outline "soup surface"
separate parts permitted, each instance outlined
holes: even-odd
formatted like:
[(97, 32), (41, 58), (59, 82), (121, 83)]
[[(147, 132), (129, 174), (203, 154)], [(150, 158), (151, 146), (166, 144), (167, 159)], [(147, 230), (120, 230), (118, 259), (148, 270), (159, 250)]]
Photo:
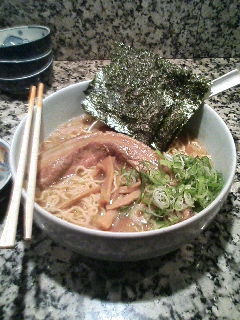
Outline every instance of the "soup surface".
[[(72, 223), (89, 228), (108, 231), (127, 232), (147, 231), (167, 226), (189, 218), (213, 200), (221, 186), (221, 177), (213, 170), (205, 149), (198, 141), (182, 138), (175, 141), (166, 154), (157, 153), (149, 147), (138, 141), (122, 134), (115, 133), (99, 121), (87, 115), (84, 115), (73, 119), (59, 126), (41, 145), (39, 160), (38, 185), (36, 196), (36, 201), (45, 209), (60, 218)], [(212, 176), (210, 183), (194, 177), (201, 168), (206, 168), (199, 173), (203, 177)], [(181, 172), (190, 172), (193, 167), (196, 171), (189, 177)], [(209, 183), (214, 184), (215, 180), (215, 190), (210, 192)], [(201, 187), (202, 198), (196, 195)]]

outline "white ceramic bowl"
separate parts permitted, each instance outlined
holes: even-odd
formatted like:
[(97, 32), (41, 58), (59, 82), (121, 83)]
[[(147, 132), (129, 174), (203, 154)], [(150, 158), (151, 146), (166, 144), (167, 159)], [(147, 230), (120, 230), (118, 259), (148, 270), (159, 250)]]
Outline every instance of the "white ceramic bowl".
[[(134, 233), (119, 233), (99, 231), (89, 229), (71, 224), (56, 217), (43, 209), (37, 204), (35, 204), (34, 220), (40, 228), (44, 230), (50, 237), (58, 243), (88, 256), (109, 260), (137, 260), (149, 258), (165, 254), (196, 238), (199, 234), (209, 223), (214, 217), (223, 204), (229, 192), (234, 176), (236, 164), (236, 154), (234, 142), (230, 132), (226, 125), (217, 113), (207, 105), (204, 105), (203, 109), (196, 114), (189, 124), (189, 129), (196, 134), (200, 141), (204, 144), (211, 155), (217, 169), (223, 173), (225, 182), (222, 190), (215, 200), (205, 209), (191, 218), (175, 225), (158, 230)], [(57, 92), (48, 97), (44, 101), (43, 115), (42, 122), (42, 139), (47, 137), (58, 125), (82, 113), (81, 102), (84, 96), (83, 92), (87, 87), (90, 81), (85, 81), (68, 87)], [(16, 172), (16, 163), (18, 158), (21, 139), (25, 120), (22, 120), (15, 133), (11, 147), (10, 154), (10, 166), (14, 179)], [(26, 194), (23, 190), (23, 198)]]
[(10, 147), (8, 143), (2, 139), (0, 137), (0, 151), (4, 152), (3, 153), (3, 162), (0, 162), (0, 193), (2, 189), (3, 190), (10, 180), (11, 176), (9, 165), (9, 153)]

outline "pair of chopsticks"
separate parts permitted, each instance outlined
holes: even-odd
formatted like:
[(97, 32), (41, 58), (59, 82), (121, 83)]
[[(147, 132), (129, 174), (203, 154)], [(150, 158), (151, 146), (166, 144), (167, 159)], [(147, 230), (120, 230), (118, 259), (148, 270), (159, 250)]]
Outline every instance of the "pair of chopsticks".
[[(15, 242), (18, 218), (21, 195), (25, 173), (26, 163), (28, 152), (30, 155), (30, 161), (28, 178), (27, 189), (27, 195), (24, 216), (24, 240), (30, 240), (32, 235), (32, 227), (34, 203), (37, 169), (38, 152), (42, 109), (43, 92), (44, 86), (41, 82), (36, 90), (36, 86), (32, 86), (30, 92), (28, 104), (28, 111), (24, 131), (20, 153), (18, 165), (15, 180), (12, 191), (10, 203), (8, 208), (2, 233), (0, 239), (0, 248), (10, 248), (14, 246)], [(32, 141), (32, 150), (29, 152), (30, 131), (31, 131), (35, 100), (36, 94), (37, 90), (37, 106), (36, 110)]]

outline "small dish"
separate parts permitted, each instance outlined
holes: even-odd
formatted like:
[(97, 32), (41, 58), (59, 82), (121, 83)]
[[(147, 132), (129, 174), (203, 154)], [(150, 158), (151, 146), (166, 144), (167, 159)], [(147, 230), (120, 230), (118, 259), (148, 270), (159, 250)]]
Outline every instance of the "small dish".
[(51, 49), (51, 32), (49, 28), (45, 26), (33, 25), (28, 26), (20, 26), (9, 28), (4, 29), (0, 29), (0, 60), (18, 60), (32, 58), (40, 56), (47, 52)]
[(27, 76), (37, 72), (42, 69), (47, 65), (48, 65), (53, 58), (52, 50), (51, 50), (40, 57), (22, 60), (0, 60), (0, 78), (7, 78), (5, 79), (17, 78)]
[(11, 174), (9, 164), (9, 153), (10, 147), (8, 143), (1, 139), (0, 140), (0, 191), (7, 185), (11, 177)]
[(6, 79), (8, 78), (0, 78), (0, 90), (9, 93), (16, 95), (24, 95), (28, 93), (29, 89), (32, 85), (36, 85), (37, 83), (42, 82), (46, 84), (50, 84), (52, 76), (53, 58), (46, 66), (37, 72), (33, 74), (26, 76), (18, 78)]

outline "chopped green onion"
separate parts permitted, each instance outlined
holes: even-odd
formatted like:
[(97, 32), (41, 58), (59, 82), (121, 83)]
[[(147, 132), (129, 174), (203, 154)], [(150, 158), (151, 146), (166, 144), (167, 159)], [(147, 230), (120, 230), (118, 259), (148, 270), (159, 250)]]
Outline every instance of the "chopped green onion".
[[(223, 176), (213, 168), (210, 160), (207, 156), (201, 157), (193, 157), (179, 153), (172, 155), (155, 151), (159, 157), (160, 170), (153, 169), (147, 164), (140, 173), (142, 184), (142, 190), (141, 201), (147, 205), (148, 209), (146, 213), (152, 216), (155, 220), (157, 228), (173, 224), (181, 220), (179, 213), (183, 212), (185, 209), (189, 209), (196, 213), (208, 206), (215, 198), (220, 191), (223, 185)], [(166, 173), (162, 166), (166, 167), (171, 171), (173, 178)]]

